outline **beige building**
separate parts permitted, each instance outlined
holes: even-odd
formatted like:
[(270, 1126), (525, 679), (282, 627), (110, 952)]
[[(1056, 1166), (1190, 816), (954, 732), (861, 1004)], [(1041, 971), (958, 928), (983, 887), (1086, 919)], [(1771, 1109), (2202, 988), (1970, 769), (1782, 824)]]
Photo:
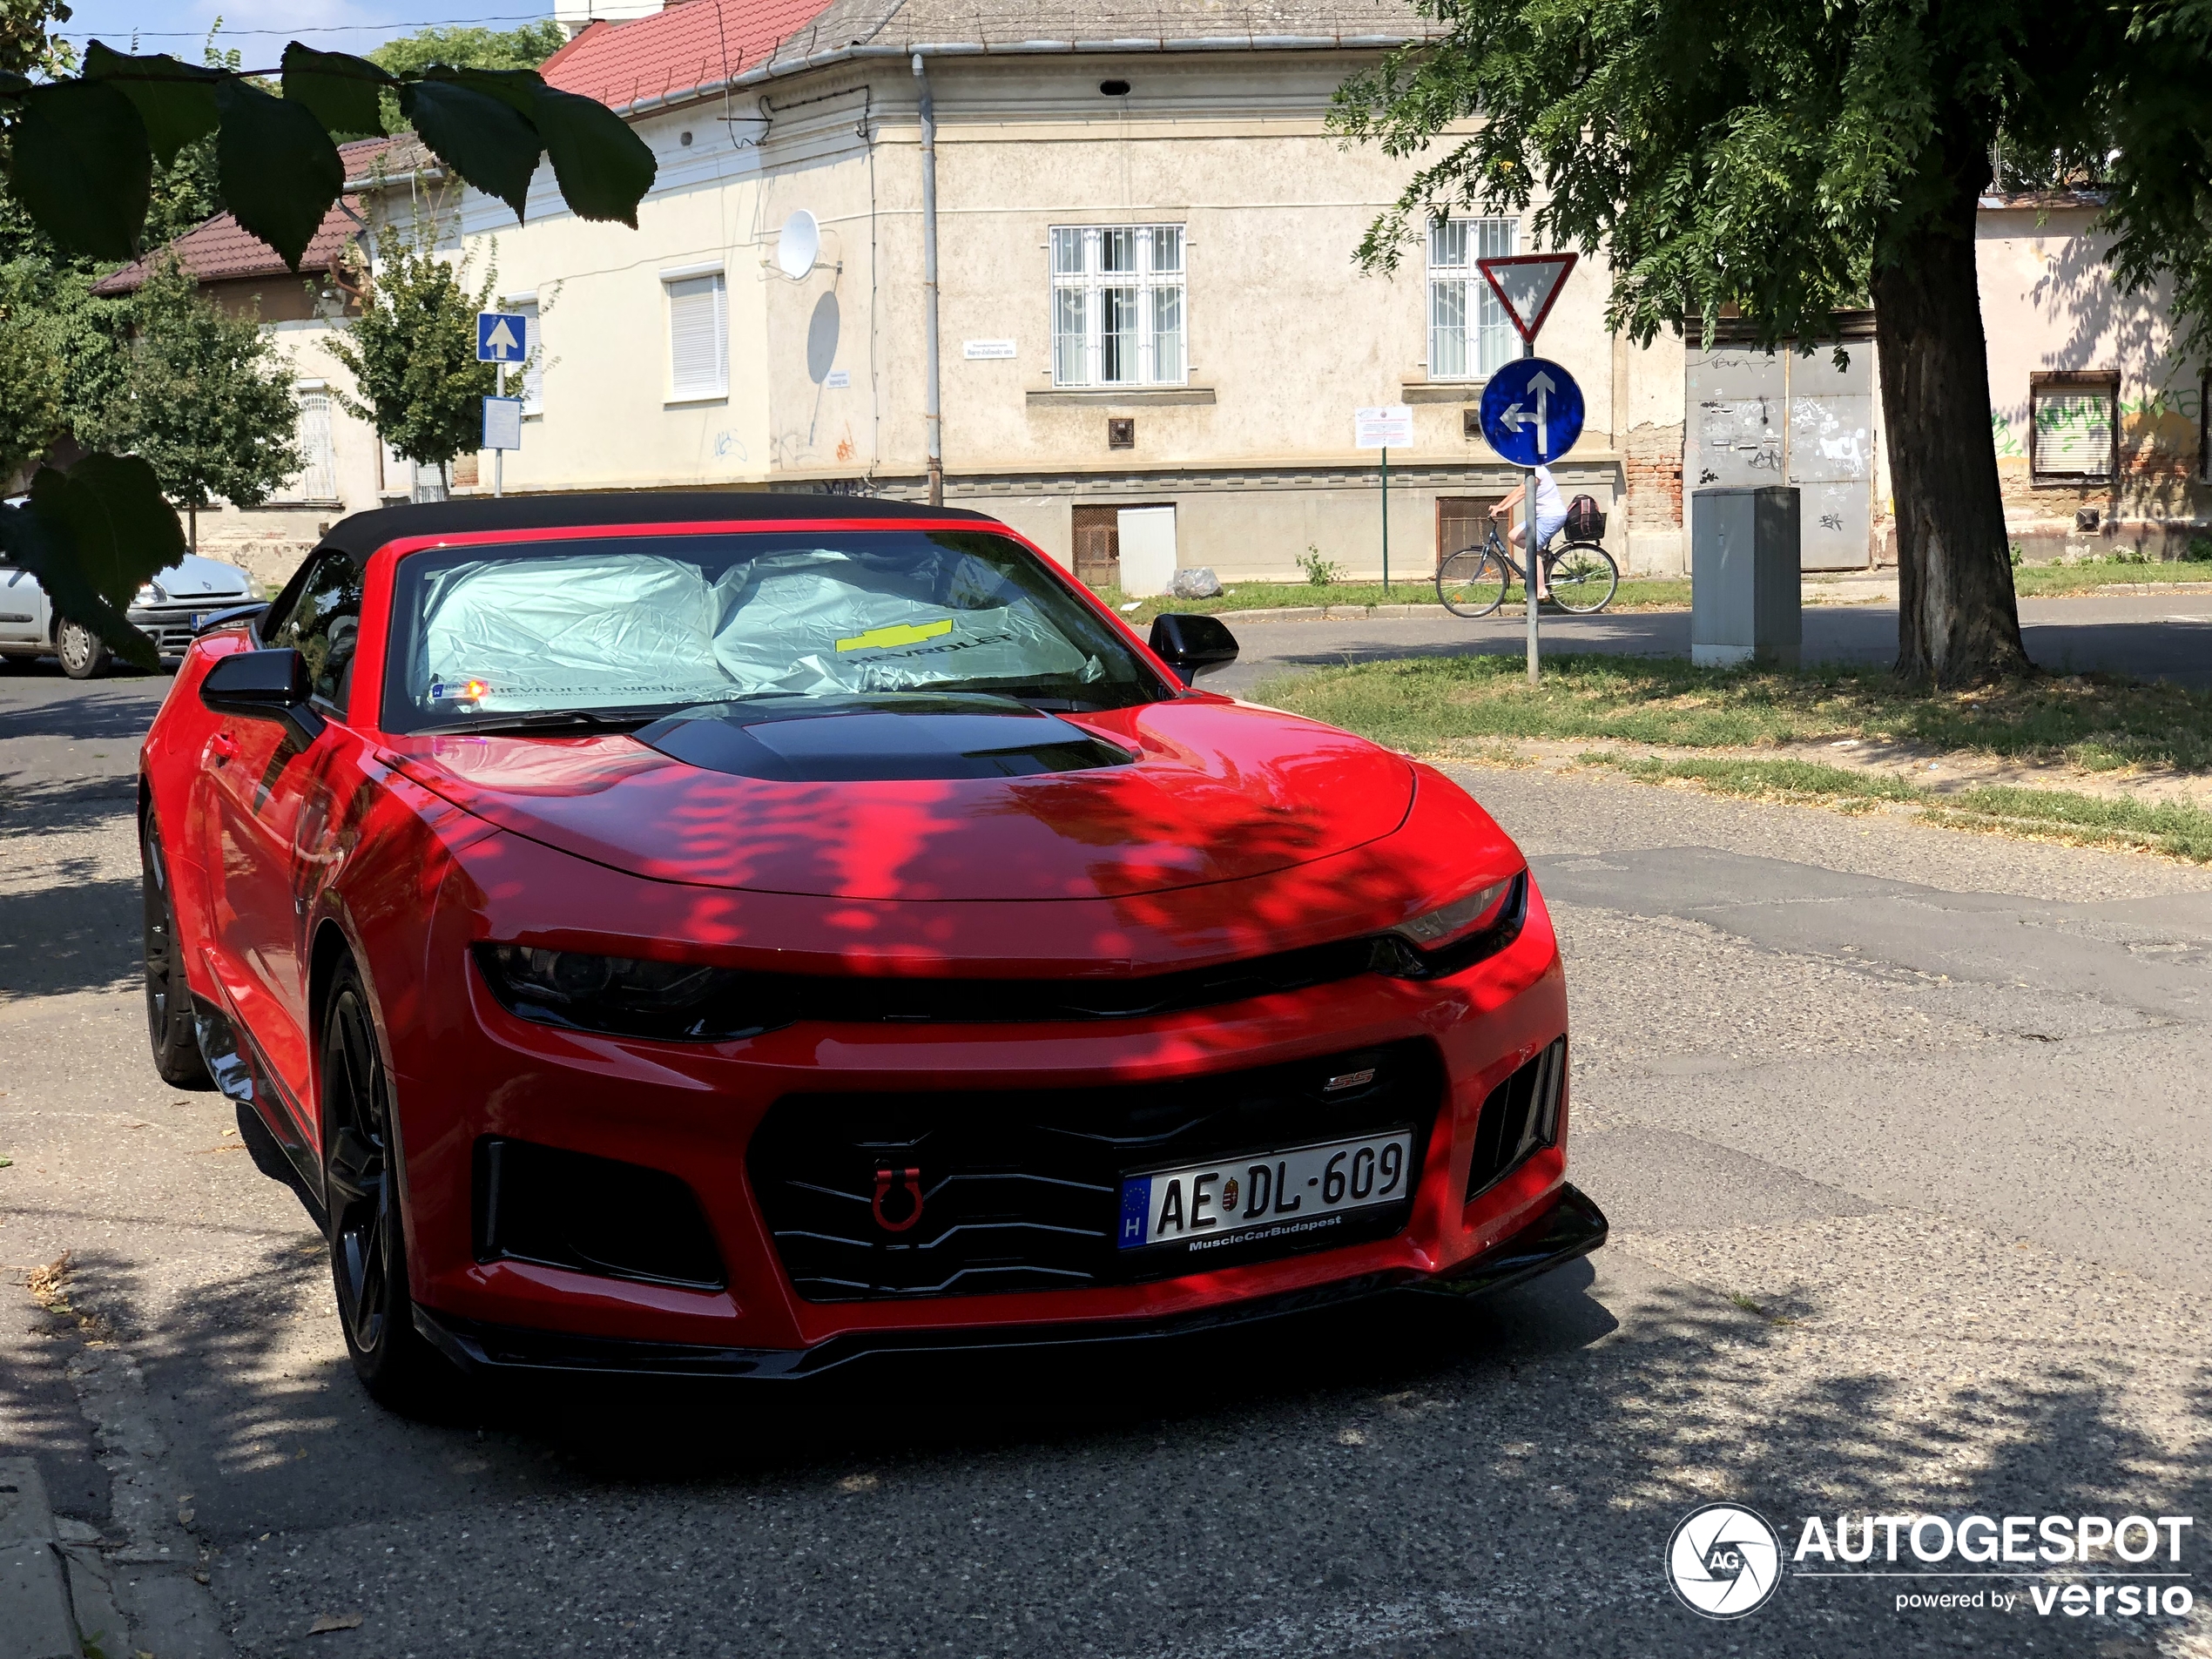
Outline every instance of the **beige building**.
[[(1521, 347), (1473, 260), (1530, 248), (1526, 221), (1453, 218), (1408, 248), (1394, 278), (1360, 273), (1352, 251), (1403, 183), (1406, 164), (1335, 141), (1325, 124), (1335, 88), (1424, 24), (1399, 0), (1289, 0), (1240, 11), (1197, 0), (985, 14), (945, 0), (839, 0), (808, 20), (809, 0), (779, 18), (730, 0), (694, 0), (633, 21), (591, 23), (543, 70), (550, 82), (612, 104), (655, 151), (661, 171), (636, 229), (577, 220), (541, 173), (526, 221), (466, 191), (447, 240), (495, 265), (508, 303), (533, 315), (537, 348), (521, 450), (504, 459), (509, 491), (725, 487), (926, 495), (928, 475), (924, 99), (933, 112), (944, 498), (998, 514), (1092, 581), (1115, 581), (1120, 531), (1173, 539), (1173, 562), (1237, 577), (1293, 577), (1309, 553), (1365, 577), (1379, 573), (1384, 546), (1380, 456), (1354, 447), (1356, 408), (1410, 404), (1414, 442), (1390, 454), (1389, 545), (1393, 576), (1426, 579), (1440, 554), (1479, 537), (1478, 513), (1518, 480), (1480, 437), (1473, 415), (1487, 375)], [(1541, 341), (1582, 387), (1587, 428), (1555, 474), (1608, 511), (1607, 541), (1628, 565), (1680, 570), (1683, 354), (1676, 342), (1639, 351), (1606, 332), (1602, 271), (1587, 263), (1571, 277)], [(380, 211), (402, 225), (408, 198), (390, 189)]]
[(2192, 540), (2212, 537), (2212, 452), (2208, 452), (2206, 408), (2212, 369), (2176, 352), (2166, 292), (2121, 295), (2107, 266), (2111, 238), (2092, 227), (2101, 204), (2092, 196), (2063, 194), (1985, 198), (1979, 217), (1978, 266), (1990, 370), (1993, 428), (2010, 535), (2031, 561), (2123, 550), (2178, 558)]

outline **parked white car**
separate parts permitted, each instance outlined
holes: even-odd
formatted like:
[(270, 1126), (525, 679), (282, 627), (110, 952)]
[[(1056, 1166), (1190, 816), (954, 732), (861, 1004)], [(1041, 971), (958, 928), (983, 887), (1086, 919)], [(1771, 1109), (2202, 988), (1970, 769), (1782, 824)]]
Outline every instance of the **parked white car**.
[[(257, 602), (258, 587), (244, 570), (219, 560), (188, 554), (140, 588), (127, 611), (128, 619), (152, 638), (164, 656), (180, 656), (215, 615)], [(68, 677), (84, 680), (103, 673), (111, 658), (106, 645), (84, 624), (60, 615), (31, 573), (0, 559), (0, 661), (56, 655)]]

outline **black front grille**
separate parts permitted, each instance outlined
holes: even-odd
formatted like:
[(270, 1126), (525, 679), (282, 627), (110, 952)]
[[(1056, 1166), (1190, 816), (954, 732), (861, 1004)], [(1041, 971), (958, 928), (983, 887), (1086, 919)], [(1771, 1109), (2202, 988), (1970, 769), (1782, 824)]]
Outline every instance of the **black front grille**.
[(719, 1253), (695, 1195), (681, 1178), (661, 1170), (512, 1139), (485, 1136), (475, 1151), (475, 1253), (478, 1260), (520, 1259), (601, 1276), (698, 1288), (720, 1289), (727, 1283)]
[(1536, 1150), (1555, 1143), (1559, 1109), (1566, 1074), (1566, 1039), (1562, 1035), (1516, 1070), (1487, 1096), (1479, 1118), (1467, 1191), (1468, 1203), (1497, 1182)]
[(1251, 1156), (1394, 1129), (1412, 1129), (1416, 1164), (1425, 1153), (1443, 1087), (1442, 1068), (1431, 1045), (1417, 1040), (1285, 1065), (1151, 1084), (1079, 1089), (791, 1096), (776, 1103), (754, 1135), (747, 1158), (752, 1185), (794, 1289), (811, 1302), (963, 1295), (1142, 1281), (1270, 1256), (1391, 1236), (1406, 1225), (1416, 1178), (1406, 1180), (1406, 1202), (1343, 1213), (1339, 1221), (1303, 1238), (1227, 1244), (1195, 1258), (1180, 1244), (1124, 1251), (1116, 1249), (1122, 1177), (1134, 1172)]

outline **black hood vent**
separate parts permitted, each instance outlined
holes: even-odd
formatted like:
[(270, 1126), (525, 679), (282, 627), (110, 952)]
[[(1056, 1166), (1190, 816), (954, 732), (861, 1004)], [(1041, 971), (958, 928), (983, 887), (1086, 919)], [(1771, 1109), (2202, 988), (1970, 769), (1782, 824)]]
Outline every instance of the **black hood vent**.
[(1024, 776), (1127, 765), (1134, 756), (1068, 722), (1007, 698), (914, 696), (823, 705), (812, 699), (734, 706), (718, 713), (671, 717), (638, 730), (636, 739), (685, 764), (738, 776), (792, 782), (960, 779)]

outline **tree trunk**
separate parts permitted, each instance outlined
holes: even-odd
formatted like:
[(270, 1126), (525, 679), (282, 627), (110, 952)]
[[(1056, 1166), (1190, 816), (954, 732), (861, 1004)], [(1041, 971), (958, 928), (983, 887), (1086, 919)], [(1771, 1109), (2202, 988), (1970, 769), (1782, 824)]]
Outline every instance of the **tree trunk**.
[(197, 502), (187, 502), (188, 526), (188, 548), (191, 552), (197, 554)]
[(1898, 675), (1937, 686), (1957, 686), (2033, 671), (2021, 642), (1991, 429), (1986, 352), (1977, 285), (1975, 239), (1976, 188), (1961, 179), (1951, 203), (1907, 262), (1874, 270), (1871, 280), (1898, 546), (1900, 595)]

